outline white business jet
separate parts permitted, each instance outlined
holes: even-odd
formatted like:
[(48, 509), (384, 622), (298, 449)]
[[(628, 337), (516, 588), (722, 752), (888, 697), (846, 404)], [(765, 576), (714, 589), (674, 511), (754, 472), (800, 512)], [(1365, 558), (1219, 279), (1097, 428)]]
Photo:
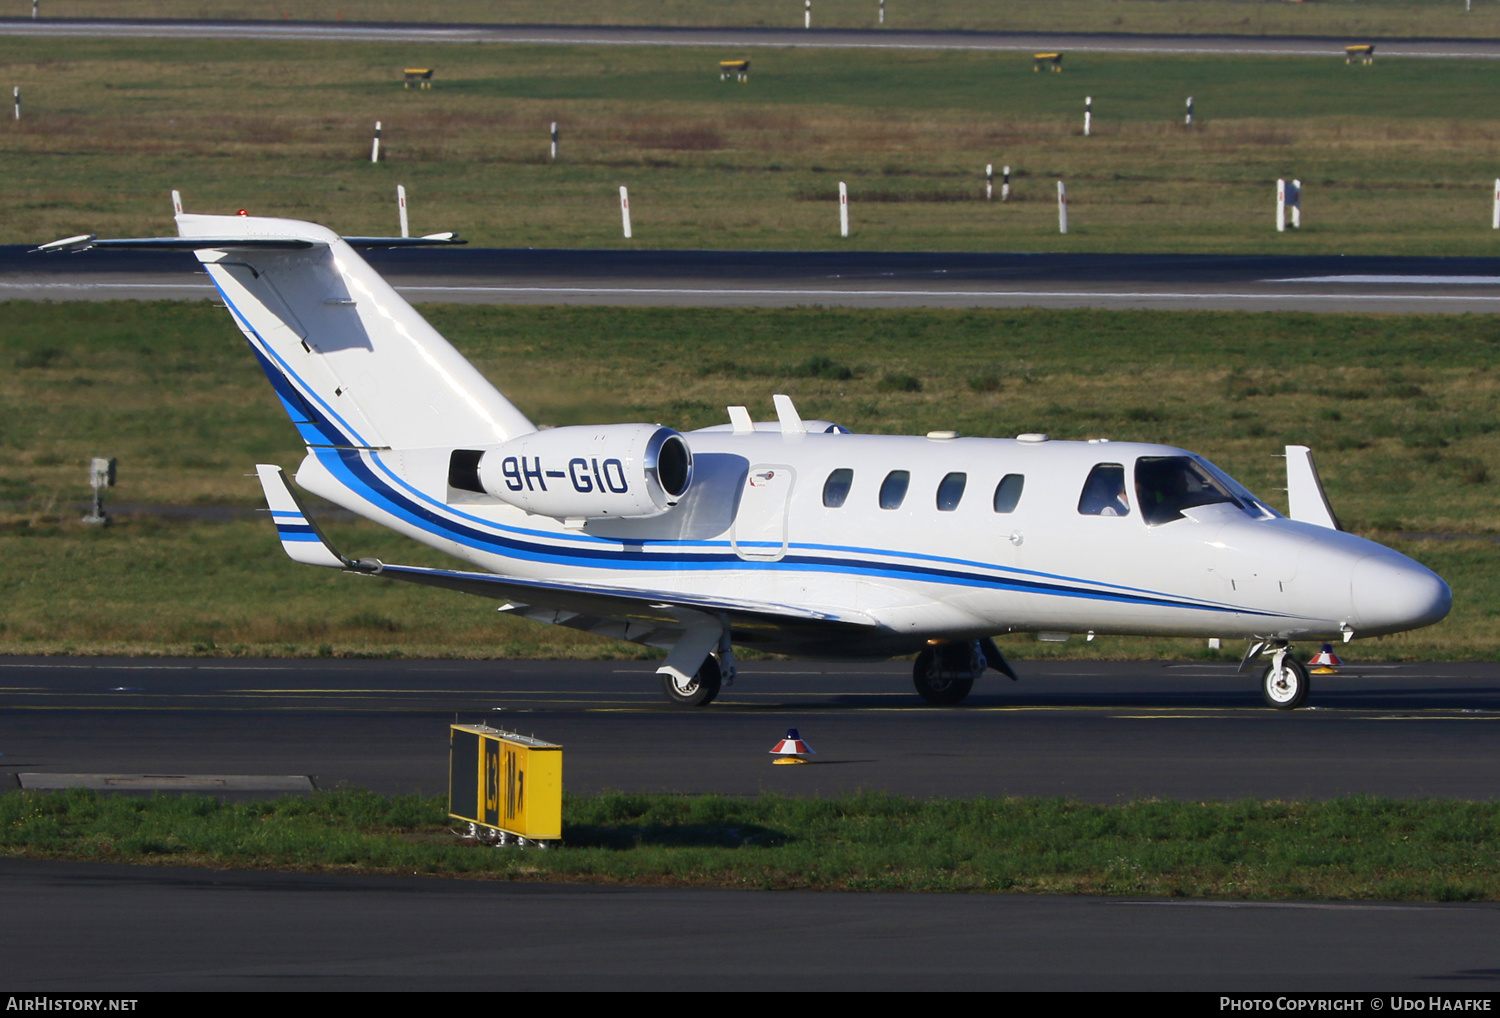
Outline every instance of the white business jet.
[(1306, 447), (1287, 447), (1288, 519), (1204, 458), (1179, 448), (1126, 442), (967, 438), (943, 430), (916, 437), (859, 435), (829, 421), (802, 419), (788, 396), (775, 395), (776, 421), (753, 421), (744, 407), (728, 407), (729, 423), (684, 434), (654, 422), (538, 429), (356, 253), (355, 247), (454, 242), (454, 238), (345, 238), (319, 225), (275, 218), (178, 214), (179, 237), (112, 241), (85, 235), (44, 246), (52, 251), (110, 247), (193, 249), (217, 288), (308, 448), (295, 476), (299, 487), (464, 561), (472, 570), (420, 568), (347, 557), (328, 543), (278, 465), (256, 467), (284, 550), (300, 563), (469, 592), (500, 601), (500, 611), (667, 649), (659, 670), (665, 695), (679, 704), (706, 705), (735, 674), (734, 646), (825, 657), (876, 658), (915, 653), (915, 688), (931, 704), (958, 704), (987, 667), (1016, 678), (991, 637), (1018, 631), (1057, 641), (1076, 633), (1247, 639), (1242, 671), (1267, 656), (1261, 689), (1271, 707), (1295, 709), (1309, 693), (1308, 670), (1290, 652), (1290, 643), (1378, 636), (1435, 624), (1449, 613), (1452, 593), (1441, 578), (1406, 556), (1338, 529)]

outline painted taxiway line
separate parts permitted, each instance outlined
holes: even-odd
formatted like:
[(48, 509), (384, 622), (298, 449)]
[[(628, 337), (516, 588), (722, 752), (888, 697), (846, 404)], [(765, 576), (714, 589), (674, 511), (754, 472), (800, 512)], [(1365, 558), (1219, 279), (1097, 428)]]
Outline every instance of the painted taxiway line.
[[(1097, 299), (1225, 299), (1271, 301), (1287, 300), (1456, 301), (1500, 302), (1500, 295), (1406, 294), (1347, 292), (1284, 292), (1262, 293), (1230, 290), (1214, 291), (1073, 290), (943, 289), (721, 287), (631, 287), (396, 285), (395, 289), (405, 294), (527, 295), (614, 296), (713, 297), (756, 296), (822, 298), (1025, 298), (1048, 299), (1080, 298)], [(85, 291), (91, 290), (156, 291), (203, 290), (207, 295), (216, 292), (211, 284), (187, 283), (33, 283), (0, 281), (0, 290)], [(1500, 285), (1500, 277), (1394, 277), (1372, 276), (1274, 280), (1280, 283), (1322, 281), (1419, 284)]]
[(1178, 908), (1247, 909), (1335, 911), (1410, 912), (1433, 911), (1451, 911), (1453, 906), (1428, 904), (1376, 904), (1332, 902), (1223, 901), (1203, 900), (1118, 900), (1104, 899), (1102, 904), (1113, 907), (1126, 906), (1164, 906)]
[(1269, 279), (1263, 282), (1280, 284), (1291, 283), (1348, 284), (1395, 285), (1411, 285), (1500, 286), (1500, 276), (1445, 275), (1347, 274), (1304, 277)]
[(1359, 300), (1500, 302), (1500, 295), (1325, 293), (1258, 293), (1239, 291), (1206, 292), (1174, 291), (1004, 290), (945, 289), (935, 290), (861, 289), (714, 288), (600, 287), (399, 286), (395, 289), (407, 294), (430, 293), (559, 294), (585, 296), (706, 296), (713, 297), (754, 296), (824, 298), (930, 298), (963, 299), (979, 298), (1090, 299), (1223, 299), (1269, 301)]

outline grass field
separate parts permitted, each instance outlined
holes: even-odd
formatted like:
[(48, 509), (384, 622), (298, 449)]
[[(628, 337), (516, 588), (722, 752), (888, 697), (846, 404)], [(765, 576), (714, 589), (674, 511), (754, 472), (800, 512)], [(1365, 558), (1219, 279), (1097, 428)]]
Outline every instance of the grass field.
[[(913, 30), (956, 29), (1002, 31), (1089, 31), (1271, 35), (1490, 37), (1500, 33), (1500, 12), (1490, 0), (1478, 0), (1468, 12), (1458, 0), (1332, 0), (1294, 5), (1274, 0), (886, 0), (886, 28)], [(803, 5), (797, 0), (573, 0), (565, 5), (537, 0), (452, 0), (419, 8), (393, 0), (170, 0), (43, 0), (44, 18), (189, 18), (324, 21), (414, 21), (454, 23), (729, 26), (799, 28), (803, 26)], [(815, 28), (878, 28), (878, 0), (815, 0)], [(28, 16), (31, 10), (25, 0), (8, 0), (7, 16)]]
[[(182, 189), (189, 210), (290, 214), (361, 234), (395, 229), (394, 186), (407, 186), (417, 230), (456, 228), (478, 243), (504, 246), (813, 249), (817, 248), (1006, 250), (1492, 254), (1491, 186), (1500, 165), (1500, 118), (1492, 104), (1493, 70), (1487, 61), (1405, 60), (1348, 68), (1341, 59), (1077, 56), (1064, 74), (1034, 74), (1026, 54), (757, 50), (751, 84), (720, 83), (715, 68), (725, 51), (675, 48), (321, 44), (8, 39), (0, 53), (0, 69), (23, 90), (24, 118), (0, 120), (0, 242), (29, 243), (85, 231), (145, 236), (170, 230), (168, 190)], [(1305, 229), (1282, 236), (1272, 229), (1273, 185), (1278, 176), (1303, 180)], [(982, 174), (986, 163), (1013, 166), (1015, 201), (984, 202)], [(414, 63), (438, 68), (432, 91), (403, 90), (399, 70)], [(835, 197), (838, 180), (849, 182), (854, 235), (839, 240)], [(636, 239), (620, 237), (617, 188), (630, 186)], [(1071, 233), (1056, 233), (1055, 179), (1068, 183)], [(385, 162), (369, 164), (374, 121), (383, 121)], [(1094, 96), (1095, 136), (1081, 136), (1083, 96)], [(562, 157), (547, 161), (547, 129), (560, 124)], [(1180, 123), (1188, 95), (1197, 103), (1194, 131)]]
[[(1455, 587), (1454, 615), (1434, 629), (1357, 646), (1359, 657), (1492, 658), (1500, 654), (1500, 548), (1479, 538), (1500, 532), (1497, 378), (1492, 367), (1499, 337), (1487, 318), (1221, 313), (650, 309), (429, 306), (430, 320), (535, 420), (554, 425), (625, 420), (659, 421), (685, 430), (723, 421), (729, 403), (747, 403), (761, 417), (771, 416), (770, 393), (790, 392), (804, 413), (876, 433), (921, 433), (938, 427), (994, 437), (1041, 430), (1060, 438), (1102, 437), (1173, 442), (1207, 455), (1276, 504), (1283, 504), (1280, 449), (1290, 441), (1314, 447), (1334, 505), (1350, 529), (1387, 540), (1438, 570)], [(300, 463), (298, 440), (226, 314), (204, 303), (0, 305), (0, 500), (27, 504), (0, 514), (0, 653), (388, 654), (529, 657), (637, 655), (640, 649), (495, 615), (484, 600), (296, 567), (282, 557), (268, 525), (127, 521), (103, 533), (78, 526), (72, 505), (87, 497), (85, 465), (90, 454), (120, 457), (118, 501), (259, 505), (254, 462)], [(438, 564), (445, 560), (371, 525), (331, 526), (348, 551), (391, 561)], [(1068, 655), (1153, 658), (1199, 654), (1198, 642), (1103, 639), (1064, 647)], [(1468, 541), (1410, 542), (1388, 536), (1405, 530), (1470, 534)], [(1019, 641), (1006, 651), (1022, 658), (1057, 652), (1055, 646)]]
[(1319, 803), (1180, 803), (1144, 801), (1112, 806), (1032, 799), (918, 801), (874, 794), (819, 800), (764, 795), (749, 799), (608, 794), (564, 799), (564, 847), (543, 851), (463, 846), (449, 830), (445, 803), (435, 798), (386, 798), (356, 791), (230, 805), (205, 796), (135, 798), (75, 792), (0, 794), (0, 855), (116, 862), (315, 871), (418, 874), (475, 879), (567, 881), (606, 884), (827, 890), (1117, 894), (1262, 900), (1493, 901), (1500, 897), (1500, 808), (1493, 803), (1352, 798)]

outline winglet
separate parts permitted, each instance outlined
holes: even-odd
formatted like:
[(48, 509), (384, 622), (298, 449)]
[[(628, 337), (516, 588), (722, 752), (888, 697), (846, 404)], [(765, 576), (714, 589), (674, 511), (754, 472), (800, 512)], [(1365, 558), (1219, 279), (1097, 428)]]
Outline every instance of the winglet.
[(1330, 506), (1314, 463), (1310, 449), (1306, 446), (1288, 445), (1286, 451), (1287, 485), (1289, 508), (1289, 515), (1292, 519), (1336, 530), (1342, 529)]
[(94, 246), (97, 239), (97, 234), (82, 234), (42, 244), (35, 248), (32, 252), (55, 252), (60, 251), (79, 252), (88, 250)]
[(303, 564), (337, 568), (355, 568), (355, 564), (338, 553), (328, 542), (314, 522), (310, 519), (289, 483), (283, 470), (277, 465), (258, 464), (256, 469), (283, 548), (292, 559)]

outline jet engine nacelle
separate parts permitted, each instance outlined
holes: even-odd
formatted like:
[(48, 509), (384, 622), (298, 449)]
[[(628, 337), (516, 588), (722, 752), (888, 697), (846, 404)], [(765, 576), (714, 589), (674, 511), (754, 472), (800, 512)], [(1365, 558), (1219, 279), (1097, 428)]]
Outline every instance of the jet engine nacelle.
[(674, 429), (652, 424), (562, 427), (530, 433), (484, 452), (478, 463), (478, 480), (487, 493), (533, 513), (558, 518), (635, 518), (656, 516), (674, 507), (688, 490), (692, 479), (692, 453), (684, 437)]

